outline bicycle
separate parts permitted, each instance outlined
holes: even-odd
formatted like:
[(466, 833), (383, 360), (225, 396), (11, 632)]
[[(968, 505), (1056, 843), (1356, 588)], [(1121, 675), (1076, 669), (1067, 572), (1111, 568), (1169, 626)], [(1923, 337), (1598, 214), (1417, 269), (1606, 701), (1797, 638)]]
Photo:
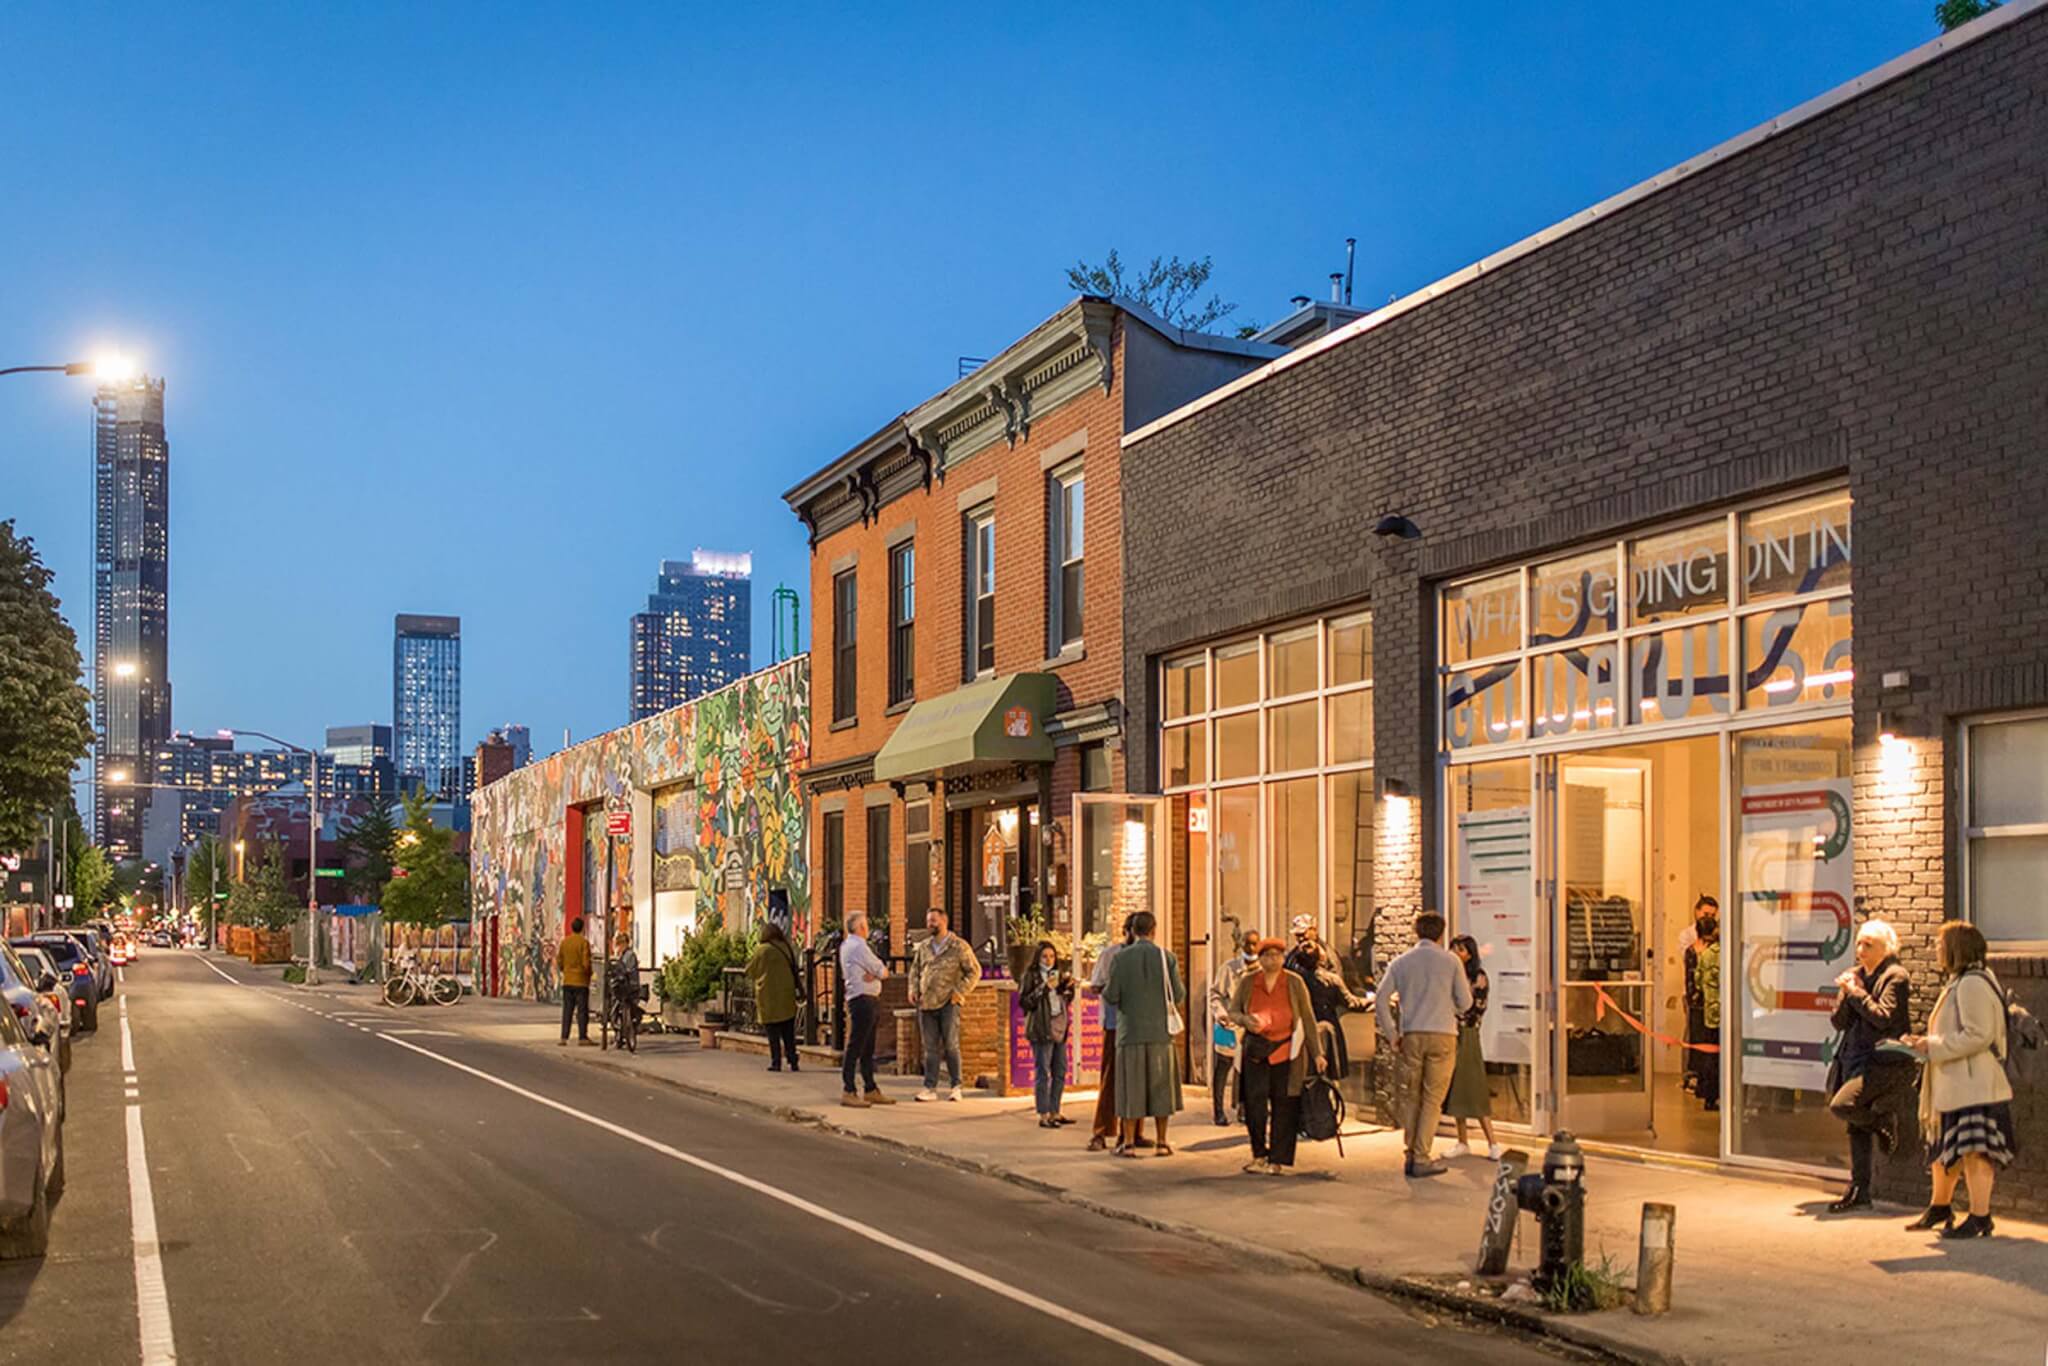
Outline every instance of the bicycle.
[(406, 1007), (423, 1000), (444, 1006), (454, 1005), (461, 997), (461, 985), (457, 979), (409, 961), (401, 965), (401, 970), (384, 983), (383, 996), (386, 1003), (395, 1007)]
[(617, 1046), (629, 1052), (637, 1052), (638, 1013), (637, 988), (615, 986), (607, 991), (606, 1005), (601, 1027), (601, 1045), (608, 1047), (615, 1041)]

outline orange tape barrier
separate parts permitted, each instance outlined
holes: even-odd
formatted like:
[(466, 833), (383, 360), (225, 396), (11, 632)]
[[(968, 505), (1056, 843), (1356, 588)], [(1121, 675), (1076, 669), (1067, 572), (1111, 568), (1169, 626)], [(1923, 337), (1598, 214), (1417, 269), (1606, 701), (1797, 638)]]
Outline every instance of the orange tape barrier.
[(1595, 993), (1604, 1006), (1619, 1016), (1636, 1031), (1664, 1044), (1700, 1052), (1717, 1054), (1721, 1051), (1718, 1044), (1701, 1044), (1689, 1043), (1654, 1031), (1623, 1009), (1603, 987), (1594, 984)]

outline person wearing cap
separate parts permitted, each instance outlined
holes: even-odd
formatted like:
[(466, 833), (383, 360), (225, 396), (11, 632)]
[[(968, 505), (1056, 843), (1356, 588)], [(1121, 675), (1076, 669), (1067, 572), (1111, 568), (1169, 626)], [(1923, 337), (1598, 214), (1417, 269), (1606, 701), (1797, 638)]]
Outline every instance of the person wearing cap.
[(1242, 1170), (1252, 1174), (1285, 1175), (1292, 1171), (1299, 1132), (1299, 1103), (1311, 1067), (1321, 1073), (1326, 1066), (1307, 988), (1300, 976), (1284, 967), (1284, 945), (1275, 937), (1258, 942), (1256, 964), (1240, 978), (1234, 990), (1227, 1017), (1242, 1030), (1239, 1063), (1245, 1120), (1253, 1156)]
[(1329, 1060), (1329, 1072), (1333, 1079), (1343, 1079), (1349, 1072), (1349, 1056), (1341, 1020), (1347, 1012), (1372, 1009), (1372, 1001), (1352, 993), (1336, 955), (1320, 938), (1315, 916), (1302, 914), (1291, 921), (1296, 943), (1284, 962), (1286, 969), (1301, 978), (1309, 993), (1316, 1020), (1330, 1025), (1334, 1038), (1333, 1056)]

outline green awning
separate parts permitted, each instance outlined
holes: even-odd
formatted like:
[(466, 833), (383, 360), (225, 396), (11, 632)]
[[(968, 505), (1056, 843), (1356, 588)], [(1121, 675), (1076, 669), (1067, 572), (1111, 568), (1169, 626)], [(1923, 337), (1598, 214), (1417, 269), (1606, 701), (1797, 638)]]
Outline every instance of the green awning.
[(1051, 762), (1055, 750), (1045, 728), (1057, 705), (1057, 682), (1047, 673), (1022, 673), (974, 682), (944, 696), (916, 702), (876, 756), (873, 775), (878, 782), (951, 775), (1002, 765)]

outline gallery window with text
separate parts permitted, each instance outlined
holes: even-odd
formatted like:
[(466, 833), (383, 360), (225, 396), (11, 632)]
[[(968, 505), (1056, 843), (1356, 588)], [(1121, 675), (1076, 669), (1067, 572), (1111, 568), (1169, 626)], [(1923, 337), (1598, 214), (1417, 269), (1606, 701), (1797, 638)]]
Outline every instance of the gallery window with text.
[(891, 706), (912, 699), (915, 691), (914, 663), (915, 577), (914, 543), (907, 541), (892, 548), (890, 556), (889, 659), (888, 701)]
[(1049, 476), (1049, 582), (1048, 587), (1050, 654), (1057, 654), (1081, 642), (1083, 634), (1084, 498), (1084, 481), (1081, 463), (1076, 461)]
[(966, 523), (967, 600), (966, 605), (966, 673), (970, 678), (993, 672), (995, 667), (995, 528), (992, 508), (968, 515)]
[(1975, 719), (1964, 726), (1965, 851), (1963, 878), (1968, 917), (1993, 944), (2006, 949), (2048, 947), (2048, 711)]
[(1372, 630), (1369, 613), (1354, 610), (1226, 642), (1165, 660), (1162, 677), (1161, 790), (1186, 797), (1188, 905), (1212, 907), (1215, 952), (1249, 929), (1285, 937), (1295, 915), (1310, 914), (1343, 958), (1348, 976), (1361, 983), (1371, 965), (1352, 957), (1371, 921), (1373, 886)]
[(833, 719), (835, 723), (855, 719), (857, 712), (857, 580), (855, 571), (850, 570), (833, 577)]

